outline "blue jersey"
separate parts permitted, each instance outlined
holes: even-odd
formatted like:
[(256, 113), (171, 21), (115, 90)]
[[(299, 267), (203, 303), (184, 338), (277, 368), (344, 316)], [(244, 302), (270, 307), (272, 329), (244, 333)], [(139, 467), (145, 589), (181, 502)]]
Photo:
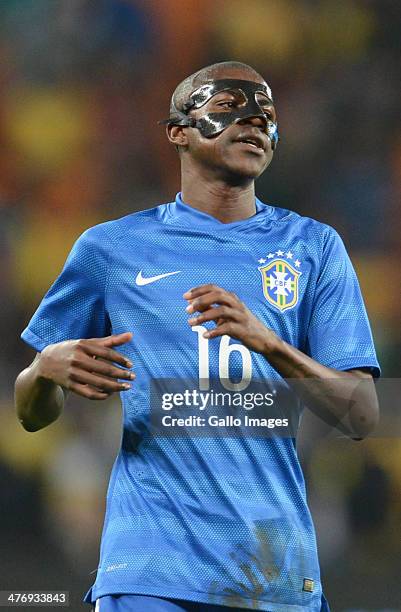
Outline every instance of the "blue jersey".
[[(63, 269), (21, 337), (39, 352), (50, 344), (70, 339), (100, 337), (132, 330), (133, 340), (118, 349), (132, 361), (137, 377), (131, 390), (123, 392), (123, 442), (111, 474), (97, 579), (86, 599), (92, 601), (106, 594), (135, 593), (277, 612), (320, 611), (322, 595), (314, 529), (306, 500), (304, 481), (293, 438), (227, 437), (157, 437), (149, 435), (150, 385), (153, 378), (217, 379), (221, 374), (222, 351), (240, 342), (226, 337), (207, 340), (189, 326), (183, 293), (193, 287), (210, 282), (236, 293), (256, 316), (283, 339), (326, 366), (342, 370), (367, 366), (376, 375), (378, 367), (367, 316), (354, 270), (339, 235), (327, 225), (256, 200), (256, 215), (227, 225), (187, 205), (177, 196), (176, 201), (89, 228), (76, 242)], [(241, 345), (234, 358), (226, 361), (228, 378), (237, 376), (245, 366), (253, 379), (280, 379), (265, 358)]]

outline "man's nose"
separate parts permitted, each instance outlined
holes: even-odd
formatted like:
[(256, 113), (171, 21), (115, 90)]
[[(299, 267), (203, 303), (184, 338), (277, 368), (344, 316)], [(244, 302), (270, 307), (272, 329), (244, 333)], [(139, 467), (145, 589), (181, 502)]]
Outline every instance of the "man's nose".
[(265, 116), (261, 113), (260, 115), (251, 115), (240, 120), (238, 123), (242, 125), (246, 124), (250, 125), (264, 129), (266, 129), (267, 125), (267, 120)]

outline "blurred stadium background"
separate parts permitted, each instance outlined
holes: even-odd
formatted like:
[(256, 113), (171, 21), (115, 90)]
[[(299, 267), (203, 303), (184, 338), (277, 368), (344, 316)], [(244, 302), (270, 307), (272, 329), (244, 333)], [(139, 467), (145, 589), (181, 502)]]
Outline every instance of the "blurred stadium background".
[[(34, 354), (18, 337), (51, 282), (55, 279), (75, 238), (88, 226), (172, 199), (179, 186), (178, 159), (156, 121), (166, 117), (171, 91), (180, 79), (202, 66), (225, 58), (249, 62), (263, 74), (274, 90), (282, 140), (272, 165), (257, 184), (260, 198), (331, 224), (342, 234), (360, 277), (385, 377), (399, 377), (401, 361), (401, 209), (399, 205), (401, 182), (401, 145), (399, 77), (401, 3), (395, 0), (99, 0), (1, 0), (0, 5), (0, 254), (1, 336), (0, 373), (0, 516), (0, 589), (69, 589), (74, 610), (88, 609), (79, 602), (96, 570), (106, 485), (121, 433), (119, 403), (93, 404), (72, 398), (60, 422), (37, 434), (25, 433), (16, 422), (12, 405), (13, 382), (18, 371), (30, 362)], [(305, 441), (302, 450), (310, 500), (318, 531), (323, 578), (333, 611), (401, 610), (401, 440), (395, 437), (355, 443), (340, 439)]]

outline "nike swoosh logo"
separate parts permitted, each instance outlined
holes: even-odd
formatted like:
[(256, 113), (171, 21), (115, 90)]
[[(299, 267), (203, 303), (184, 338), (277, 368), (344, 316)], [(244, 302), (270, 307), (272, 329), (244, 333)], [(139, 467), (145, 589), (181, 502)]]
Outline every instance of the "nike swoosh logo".
[(143, 286), (157, 281), (169, 276), (174, 275), (181, 272), (182, 271), (178, 271), (170, 272), (154, 276), (145, 278), (142, 275), (142, 269), (137, 275), (135, 283), (140, 286)]

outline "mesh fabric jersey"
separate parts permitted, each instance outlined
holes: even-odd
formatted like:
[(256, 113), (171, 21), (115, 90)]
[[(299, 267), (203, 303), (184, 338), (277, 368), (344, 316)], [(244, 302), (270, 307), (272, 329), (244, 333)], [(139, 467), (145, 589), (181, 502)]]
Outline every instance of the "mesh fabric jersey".
[[(322, 364), (342, 370), (366, 366), (379, 373), (369, 325), (354, 270), (339, 235), (327, 225), (256, 200), (256, 215), (227, 225), (183, 203), (179, 194), (175, 201), (90, 228), (76, 242), (61, 273), (41, 303), (21, 337), (39, 352), (49, 344), (69, 339), (100, 337), (132, 330), (133, 341), (117, 349), (132, 360), (137, 377), (130, 391), (122, 392), (123, 414), (122, 444), (111, 474), (97, 579), (86, 601), (115, 593), (154, 595), (276, 612), (320, 611), (322, 593), (314, 529), (306, 499), (304, 482), (293, 437), (258, 438), (254, 437), (154, 437), (149, 433), (150, 383), (154, 378), (197, 379), (202, 358), (203, 374), (217, 380), (221, 371), (222, 342), (239, 345), (238, 340), (216, 338), (201, 344), (200, 333), (189, 328), (183, 293), (192, 287), (211, 282), (235, 293), (269, 329)], [(250, 351), (251, 374), (254, 379), (280, 379), (279, 375), (262, 355)], [(241, 380), (244, 356), (237, 349), (228, 361), (229, 378)], [(144, 279), (177, 272), (146, 284), (136, 284), (139, 271)]]

